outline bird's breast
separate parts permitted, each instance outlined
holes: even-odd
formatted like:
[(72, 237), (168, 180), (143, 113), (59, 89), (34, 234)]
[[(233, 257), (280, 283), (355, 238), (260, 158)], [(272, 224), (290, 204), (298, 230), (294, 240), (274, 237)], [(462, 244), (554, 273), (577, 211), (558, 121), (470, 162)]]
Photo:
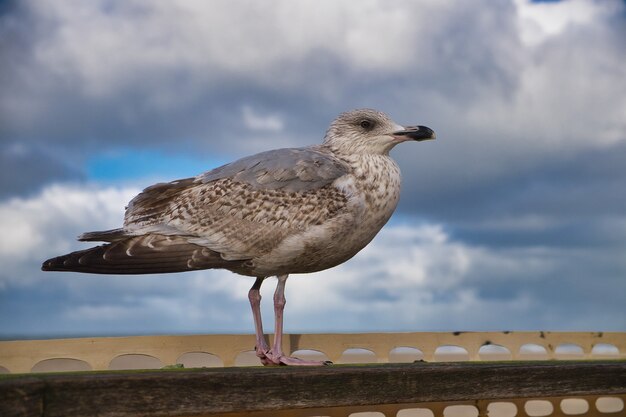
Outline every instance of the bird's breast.
[(350, 234), (358, 243), (365, 241), (365, 245), (373, 238), (389, 219), (395, 210), (399, 201), (400, 193), (401, 177), (399, 167), (389, 156), (381, 155), (366, 155), (352, 162), (353, 171), (351, 175), (347, 177), (344, 184), (338, 184), (339, 187), (344, 187), (349, 190), (350, 194), (348, 201), (358, 225)]
[(313, 226), (298, 234), (290, 236), (283, 241), (270, 253), (255, 261), (257, 275), (275, 275), (283, 273), (303, 273), (324, 270), (340, 264), (353, 257), (371, 241), (393, 214), (399, 200), (400, 186), (400, 170), (391, 158), (381, 156), (352, 161), (352, 169), (350, 173), (337, 179), (333, 184), (346, 198), (346, 207), (331, 219), (321, 224)]

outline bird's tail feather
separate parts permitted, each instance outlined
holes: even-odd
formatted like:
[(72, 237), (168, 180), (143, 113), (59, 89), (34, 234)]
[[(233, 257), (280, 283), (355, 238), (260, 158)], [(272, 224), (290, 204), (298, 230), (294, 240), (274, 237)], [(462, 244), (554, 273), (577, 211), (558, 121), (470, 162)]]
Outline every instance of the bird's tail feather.
[(86, 241), (109, 242), (113, 242), (117, 241), (122, 240), (129, 237), (126, 231), (122, 228), (103, 231), (96, 231), (88, 232), (81, 234), (78, 238), (79, 241)]
[(146, 235), (132, 237), (84, 250), (74, 252), (47, 260), (42, 264), (42, 271), (65, 271), (108, 274), (143, 274), (181, 272), (202, 269), (218, 268), (235, 269), (246, 261), (228, 261), (223, 259), (219, 253), (202, 246), (190, 243), (183, 237), (157, 235)]

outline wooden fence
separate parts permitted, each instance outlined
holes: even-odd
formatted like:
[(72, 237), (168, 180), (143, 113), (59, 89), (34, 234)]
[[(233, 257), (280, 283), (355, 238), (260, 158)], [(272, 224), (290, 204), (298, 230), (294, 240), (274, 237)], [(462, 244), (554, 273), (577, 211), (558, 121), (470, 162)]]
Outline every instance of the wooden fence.
[(626, 416), (626, 333), (530, 332), (455, 332), (449, 333), (304, 334), (287, 336), (285, 350), (300, 356), (332, 360), (338, 365), (318, 368), (252, 367), (259, 362), (252, 352), (254, 337), (246, 335), (144, 336), (140, 337), (15, 341), (0, 341), (0, 416), (134, 416), (141, 415), (186, 416), (222, 415), (235, 416), (322, 416), (339, 417), (394, 416), (398, 417), (525, 416)]

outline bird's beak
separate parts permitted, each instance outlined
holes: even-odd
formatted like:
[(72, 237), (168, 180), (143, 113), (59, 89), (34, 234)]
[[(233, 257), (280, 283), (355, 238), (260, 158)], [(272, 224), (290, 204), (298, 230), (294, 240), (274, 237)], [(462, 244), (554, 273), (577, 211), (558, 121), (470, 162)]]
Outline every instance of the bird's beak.
[(405, 137), (412, 140), (421, 141), (428, 140), (432, 140), (436, 138), (435, 132), (431, 129), (427, 127), (423, 126), (406, 126), (403, 130), (395, 131), (392, 135), (396, 137)]

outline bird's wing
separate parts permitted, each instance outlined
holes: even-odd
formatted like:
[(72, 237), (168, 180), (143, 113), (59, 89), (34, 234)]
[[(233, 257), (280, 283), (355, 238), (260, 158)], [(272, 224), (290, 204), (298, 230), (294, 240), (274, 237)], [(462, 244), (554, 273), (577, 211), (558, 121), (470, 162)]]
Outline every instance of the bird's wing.
[(346, 196), (339, 190), (331, 185), (333, 181), (349, 172), (347, 165), (334, 157), (315, 148), (283, 149), (261, 153), (220, 167), (196, 177), (152, 186), (146, 189), (130, 202), (125, 215), (124, 230), (133, 234), (157, 233), (167, 235), (183, 235), (188, 237), (189, 242), (201, 245), (220, 253), (226, 260), (249, 259), (267, 253), (287, 237), (301, 232), (315, 225), (319, 225), (342, 212), (346, 205)]
[(225, 178), (229, 178), (236, 182), (245, 183), (258, 190), (275, 190), (279, 189), (294, 192), (303, 192), (321, 188), (348, 172), (348, 168), (345, 163), (316, 147), (306, 148), (288, 148), (269, 151), (246, 157), (203, 174), (199, 177), (201, 181), (206, 183)]

